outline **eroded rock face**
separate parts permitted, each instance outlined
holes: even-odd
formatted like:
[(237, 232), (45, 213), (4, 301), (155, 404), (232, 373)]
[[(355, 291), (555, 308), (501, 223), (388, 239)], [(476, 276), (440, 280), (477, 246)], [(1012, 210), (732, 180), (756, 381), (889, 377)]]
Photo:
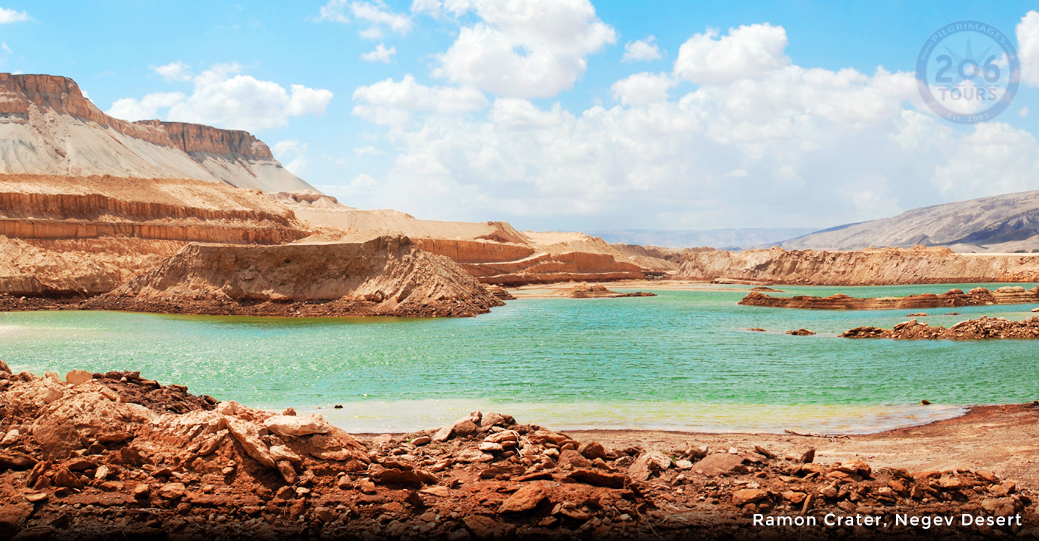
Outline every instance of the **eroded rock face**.
[(4, 153), (0, 165), (1, 173), (68, 174), (80, 175), (107, 174), (145, 178), (191, 178), (272, 192), (310, 190), (314, 188), (286, 170), (275, 160), (265, 144), (246, 132), (225, 130), (200, 125), (157, 121), (128, 122), (108, 116), (87, 99), (73, 80), (61, 76), (0, 73), (0, 116), (7, 126), (4, 144), (12, 151)]
[[(117, 306), (136, 311), (183, 312), (209, 314), (238, 314), (287, 315), (286, 306), (292, 306), (298, 316), (302, 308), (311, 315), (472, 316), (504, 304), (451, 260), (419, 251), (407, 237), (380, 237), (364, 243), (268, 246), (189, 245), (154, 270), (133, 280), (109, 294), (88, 301), (87, 306), (93, 308), (111, 308)], [(306, 303), (298, 307), (291, 303)]]
[(768, 250), (749, 250), (738, 252), (715, 250), (697, 250), (684, 253), (675, 279), (707, 281), (818, 285), (887, 285), (933, 283), (1013, 282), (1039, 282), (1039, 255), (981, 254), (956, 254), (946, 248), (874, 249), (851, 252), (834, 252), (810, 250), (788, 251), (776, 247)]

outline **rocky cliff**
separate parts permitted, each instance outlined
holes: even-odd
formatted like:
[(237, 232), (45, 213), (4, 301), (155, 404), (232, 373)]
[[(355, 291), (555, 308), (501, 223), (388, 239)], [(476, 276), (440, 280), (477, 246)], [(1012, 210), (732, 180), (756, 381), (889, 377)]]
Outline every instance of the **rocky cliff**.
[(379, 315), (436, 317), (449, 316), (472, 316), (504, 304), (450, 259), (420, 251), (407, 237), (387, 236), (361, 243), (301, 244), (274, 246), (202, 245), (191, 244), (153, 270), (132, 280), (108, 294), (89, 301), (87, 308), (214, 314), (357, 316)]
[(314, 188), (283, 168), (263, 142), (243, 131), (223, 130), (206, 126), (155, 120), (133, 123), (108, 116), (87, 99), (73, 80), (61, 76), (0, 74), (0, 173), (20, 173), (74, 175), (107, 175), (142, 178), (190, 178), (271, 192), (309, 190)]
[(957, 254), (946, 248), (885, 249), (850, 252), (805, 251), (788, 251), (778, 248), (737, 252), (714, 250), (685, 253), (675, 279), (704, 281), (726, 281), (816, 285), (883, 285), (941, 283), (1023, 282), (1039, 282), (1039, 254)]

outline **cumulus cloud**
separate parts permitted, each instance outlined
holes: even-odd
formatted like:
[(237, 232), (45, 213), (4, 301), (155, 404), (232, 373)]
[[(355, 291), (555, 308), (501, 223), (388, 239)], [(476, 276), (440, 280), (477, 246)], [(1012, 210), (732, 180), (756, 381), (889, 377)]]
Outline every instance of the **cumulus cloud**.
[(352, 96), (355, 101), (360, 103), (353, 108), (354, 114), (374, 123), (397, 126), (407, 123), (411, 118), (411, 112), (427, 112), (452, 115), (474, 111), (485, 107), (488, 103), (483, 93), (472, 87), (450, 87), (428, 86), (418, 83), (410, 73), (399, 82), (389, 79), (366, 86), (359, 87)]
[(394, 12), (384, 1), (370, 2), (339, 0), (330, 0), (325, 6), (321, 7), (319, 19), (343, 23), (349, 23), (352, 19), (371, 23), (378, 33), (370, 32), (365, 37), (375, 36), (375, 40), (382, 36), (379, 27), (385, 26), (395, 33), (405, 35), (413, 28), (413, 20), (407, 15)]
[(496, 0), (454, 0), (442, 6), (456, 15), (473, 12), (480, 22), (462, 28), (457, 39), (448, 51), (437, 56), (439, 64), (433, 75), (466, 85), (471, 85), (500, 96), (515, 97), (549, 97), (569, 88), (582, 77), (587, 67), (587, 56), (616, 41), (615, 30), (597, 18), (594, 7), (588, 0), (518, 0), (503, 2)]
[[(263, 81), (241, 73), (242, 67), (236, 64), (218, 64), (191, 78), (194, 88), (190, 96), (178, 92), (149, 94), (140, 99), (124, 98), (116, 101), (108, 112), (112, 116), (129, 120), (160, 118), (165, 120), (197, 123), (232, 129), (255, 131), (288, 125), (288, 118), (322, 113), (333, 96), (331, 91), (311, 88), (294, 84), (287, 90), (275, 82)], [(166, 109), (164, 116), (161, 109)]]
[(169, 64), (153, 68), (153, 70), (167, 81), (189, 81), (192, 77), (190, 66), (180, 61), (176, 61)]
[(274, 144), (271, 148), (272, 152), (277, 160), (283, 164), (283, 167), (298, 177), (305, 178), (309, 161), (306, 156), (307, 144), (301, 143), (297, 140), (285, 140)]
[(1033, 86), (1039, 86), (1039, 12), (1034, 10), (1028, 12), (1017, 26), (1016, 31), (1019, 58), (1021, 69), (1021, 79), (1023, 83)]
[(783, 54), (788, 41), (785, 29), (766, 23), (730, 28), (728, 35), (720, 36), (717, 29), (708, 29), (704, 34), (695, 34), (681, 46), (674, 67), (676, 74), (691, 82), (698, 84), (725, 84), (741, 79), (759, 77), (790, 64), (790, 59)]
[(639, 73), (632, 75), (625, 79), (615, 82), (611, 87), (611, 92), (615, 99), (626, 105), (642, 105), (650, 103), (665, 101), (668, 99), (668, 90), (675, 85), (675, 80), (668, 74)]
[(12, 9), (0, 8), (0, 24), (6, 24), (18, 22), (33, 21), (32, 17), (27, 14), (27, 12), (19, 12)]
[(639, 40), (625, 44), (625, 51), (622, 57), (622, 62), (634, 62), (660, 60), (662, 57), (658, 45), (654, 43), (655, 37), (651, 35), (644, 40)]
[(390, 63), (394, 54), (396, 54), (396, 50), (394, 46), (387, 49), (383, 43), (380, 43), (375, 50), (360, 55), (361, 59), (368, 62), (375, 62)]

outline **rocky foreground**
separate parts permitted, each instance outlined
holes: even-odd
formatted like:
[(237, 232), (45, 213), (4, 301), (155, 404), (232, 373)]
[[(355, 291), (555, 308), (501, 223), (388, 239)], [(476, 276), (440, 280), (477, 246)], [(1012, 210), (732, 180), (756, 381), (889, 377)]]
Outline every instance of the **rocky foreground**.
[[(188, 394), (183, 386), (164, 386), (129, 372), (101, 374), (72, 371), (62, 380), (56, 375), (11, 374), (5, 364), (0, 367), (0, 538), (33, 539), (487, 539), (801, 539), (927, 536), (968, 538), (1027, 537), (1037, 533), (1032, 491), (982, 469), (913, 472), (874, 467), (858, 459), (818, 465), (811, 447), (793, 456), (780, 456), (762, 445), (706, 446), (693, 443), (674, 449), (613, 448), (536, 426), (519, 424), (508, 415), (475, 413), (437, 430), (360, 439), (328, 424), (319, 416), (298, 416), (291, 410), (277, 414)], [(816, 521), (816, 526), (755, 526), (759, 521), (782, 516)], [(1001, 525), (962, 526), (961, 516), (1002, 517)], [(934, 526), (936, 516), (956, 518), (953, 526)], [(914, 524), (900, 525), (899, 517), (918, 517)], [(862, 526), (866, 517), (878, 517), (875, 526)]]
[(1039, 339), (1039, 317), (1032, 317), (1019, 322), (1000, 317), (982, 317), (974, 320), (967, 320), (959, 323), (948, 329), (943, 326), (931, 326), (915, 319), (895, 325), (892, 329), (884, 329), (870, 326), (858, 327), (842, 333), (839, 337), (856, 339), (861, 338), (916, 339), (951, 340), (1019, 339)]
[(1039, 286), (1028, 290), (1020, 286), (1004, 286), (991, 291), (983, 287), (972, 288), (967, 294), (960, 289), (952, 289), (943, 294), (924, 294), (899, 297), (857, 298), (842, 294), (837, 294), (827, 297), (807, 296), (775, 297), (758, 292), (751, 292), (737, 304), (749, 306), (822, 310), (875, 310), (898, 309), (924, 309), (928, 308), (1039, 303)]

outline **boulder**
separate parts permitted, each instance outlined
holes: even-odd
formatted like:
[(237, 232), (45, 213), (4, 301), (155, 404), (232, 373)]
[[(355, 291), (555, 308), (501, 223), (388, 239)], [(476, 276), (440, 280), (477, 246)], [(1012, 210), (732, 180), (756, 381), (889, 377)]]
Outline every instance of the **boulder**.
[(9, 375), (13, 373), (12, 372), (10, 368), (7, 364), (7, 363), (2, 360), (0, 360), (0, 373), (7, 374)]
[(722, 475), (736, 471), (743, 465), (744, 458), (739, 456), (726, 453), (715, 453), (708, 456), (695, 464), (694, 468), (700, 471), (707, 476), (715, 476)]
[(558, 467), (564, 467), (568, 465), (574, 468), (591, 468), (591, 461), (583, 456), (578, 451), (572, 450), (566, 450), (561, 453), (557, 463)]
[(9, 539), (22, 530), (34, 510), (34, 505), (27, 503), (6, 503), (0, 505), (0, 538)]
[(625, 484), (626, 476), (620, 473), (611, 473), (596, 469), (590, 468), (585, 469), (576, 469), (566, 477), (572, 481), (596, 486), (612, 488), (623, 488)]
[(548, 496), (548, 492), (542, 482), (535, 482), (526, 485), (511, 495), (502, 505), (499, 512), (506, 513), (520, 513), (532, 510)]
[(85, 382), (92, 381), (93, 378), (91, 373), (83, 370), (72, 370), (67, 373), (65, 378), (67, 382), (73, 385), (77, 385)]
[(605, 460), (607, 459), (607, 454), (603, 445), (598, 442), (592, 441), (583, 443), (578, 449), (581, 455), (590, 460), (594, 460), (598, 458)]
[(666, 470), (671, 466), (671, 458), (666, 454), (660, 451), (653, 451), (644, 453), (637, 458), (628, 469), (628, 474), (634, 481), (644, 481), (648, 479), (652, 472)]
[(768, 493), (759, 489), (742, 489), (733, 493), (732, 499), (735, 506), (740, 507), (751, 503), (755, 503), (767, 497)]
[(315, 414), (307, 417), (288, 415), (279, 415), (273, 416), (264, 421), (264, 426), (271, 432), (280, 436), (291, 436), (298, 437), (316, 434), (329, 434), (334, 428), (319, 415)]
[(227, 417), (226, 421), (228, 429), (233, 437), (239, 442), (247, 454), (265, 467), (276, 470), (277, 466), (270, 453), (267, 447), (260, 438), (258, 426), (253, 423), (232, 417)]
[(174, 483), (169, 483), (162, 486), (158, 491), (159, 496), (165, 499), (173, 500), (181, 498), (186, 494), (186, 486), (182, 483), (176, 482)]

